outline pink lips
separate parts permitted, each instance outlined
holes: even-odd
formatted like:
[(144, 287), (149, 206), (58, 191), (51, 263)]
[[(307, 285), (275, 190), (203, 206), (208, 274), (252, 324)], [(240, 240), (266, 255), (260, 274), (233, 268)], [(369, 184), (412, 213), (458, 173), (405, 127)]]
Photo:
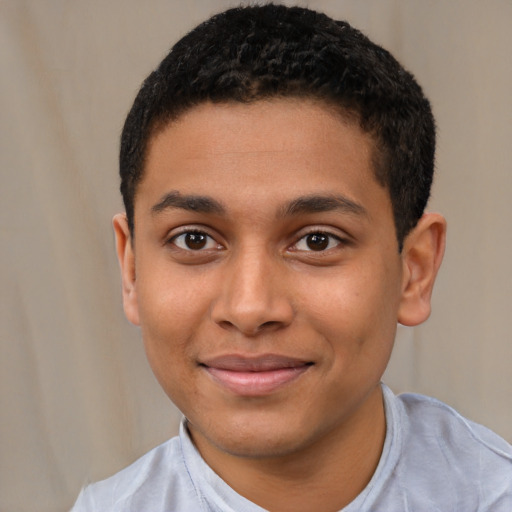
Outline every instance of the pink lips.
[(296, 379), (311, 367), (311, 363), (279, 355), (265, 355), (257, 357), (245, 357), (237, 355), (225, 355), (205, 361), (201, 364), (212, 378), (231, 392), (243, 396), (263, 396), (272, 392)]

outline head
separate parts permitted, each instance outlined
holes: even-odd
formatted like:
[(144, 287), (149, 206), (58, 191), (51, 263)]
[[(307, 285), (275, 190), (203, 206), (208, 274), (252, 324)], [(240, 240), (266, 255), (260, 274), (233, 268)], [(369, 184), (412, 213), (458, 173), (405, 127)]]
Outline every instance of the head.
[(149, 140), (161, 129), (193, 107), (205, 102), (224, 103), (251, 103), (270, 98), (298, 98), (319, 100), (329, 109), (348, 119), (354, 120), (373, 141), (373, 169), (376, 180), (387, 189), (391, 200), (398, 244), (401, 250), (404, 239), (420, 218), (428, 201), (434, 168), (435, 127), (430, 105), (416, 81), (389, 53), (345, 22), (333, 20), (323, 14), (297, 7), (291, 8), (280, 5), (267, 5), (231, 9), (215, 16), (197, 27), (179, 41), (156, 69), (144, 82), (127, 117), (122, 135), (120, 157), (121, 190), (132, 235), (134, 230), (134, 203), (138, 185), (143, 177)]
[[(204, 458), (221, 475), (234, 460), (291, 460), (289, 456), (311, 454), (318, 464), (322, 451), (330, 460), (360, 452), (359, 447), (377, 438), (376, 458), (385, 426), (379, 383), (391, 354), (397, 322), (414, 326), (429, 317), (430, 295), (443, 250), (444, 220), (434, 214), (422, 214), (432, 176), (434, 131), (429, 105), (411, 76), (387, 53), (349, 26), (308, 10), (270, 5), (230, 10), (209, 20), (181, 40), (142, 86), (126, 122), (121, 146), (121, 174), (126, 213), (114, 219), (123, 280), (124, 307), (129, 320), (140, 326), (149, 361), (161, 385), (189, 420), (189, 428)], [(340, 441), (345, 449), (333, 454)], [(347, 450), (347, 438), (355, 451)]]

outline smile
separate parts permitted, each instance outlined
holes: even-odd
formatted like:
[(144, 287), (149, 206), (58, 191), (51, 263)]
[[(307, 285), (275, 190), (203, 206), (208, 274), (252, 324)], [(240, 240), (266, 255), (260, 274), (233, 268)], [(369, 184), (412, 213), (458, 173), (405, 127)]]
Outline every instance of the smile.
[(251, 397), (265, 396), (292, 382), (301, 376), (311, 367), (313, 363), (276, 355), (266, 355), (258, 357), (243, 357), (236, 354), (217, 357), (200, 364), (211, 377), (224, 388), (237, 395)]

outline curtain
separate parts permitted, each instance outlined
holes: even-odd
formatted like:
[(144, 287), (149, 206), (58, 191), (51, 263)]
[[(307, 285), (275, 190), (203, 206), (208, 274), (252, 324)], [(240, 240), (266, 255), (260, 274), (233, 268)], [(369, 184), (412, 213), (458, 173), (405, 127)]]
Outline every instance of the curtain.
[[(240, 2), (163, 0), (137, 1), (0, 0), (0, 233), (2, 249), (0, 255), (0, 510), (8, 512), (67, 511), (85, 483), (109, 476), (176, 432), (181, 417), (158, 386), (146, 362), (138, 330), (123, 318), (119, 273), (115, 259), (111, 216), (122, 208), (118, 191), (117, 156), (121, 126), (142, 79), (155, 67), (176, 39), (210, 14)], [(512, 115), (512, 66), (510, 61), (512, 5), (508, 0), (471, 1), (413, 0), (314, 0), (299, 3), (349, 21), (392, 52), (418, 78), (432, 102), (439, 129), (437, 176), (430, 208), (445, 213), (449, 223), (448, 249), (434, 294), (432, 318), (420, 328), (400, 328), (394, 355), (385, 378), (395, 391), (416, 391), (436, 396), (512, 441), (512, 345), (508, 321), (512, 302), (512, 206), (511, 137)]]

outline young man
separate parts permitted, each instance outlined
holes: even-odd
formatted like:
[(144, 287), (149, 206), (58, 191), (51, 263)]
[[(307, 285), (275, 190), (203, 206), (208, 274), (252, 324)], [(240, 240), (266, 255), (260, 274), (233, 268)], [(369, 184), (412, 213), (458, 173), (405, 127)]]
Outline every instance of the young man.
[(416, 395), (395, 396), (380, 382), (391, 353), (397, 324), (417, 325), (429, 317), (431, 292), (444, 250), (445, 222), (440, 215), (424, 212), (432, 180), (435, 139), (434, 123), (429, 104), (418, 85), (391, 55), (345, 23), (305, 9), (270, 5), (229, 10), (205, 22), (179, 41), (143, 85), (126, 120), (121, 143), (120, 169), (126, 213), (114, 218), (126, 316), (141, 329), (149, 361), (161, 385), (185, 416), (179, 436), (156, 448), (119, 474), (83, 490), (74, 511), (415, 511), (512, 511), (512, 448), (492, 432), (465, 419), (439, 401)]

